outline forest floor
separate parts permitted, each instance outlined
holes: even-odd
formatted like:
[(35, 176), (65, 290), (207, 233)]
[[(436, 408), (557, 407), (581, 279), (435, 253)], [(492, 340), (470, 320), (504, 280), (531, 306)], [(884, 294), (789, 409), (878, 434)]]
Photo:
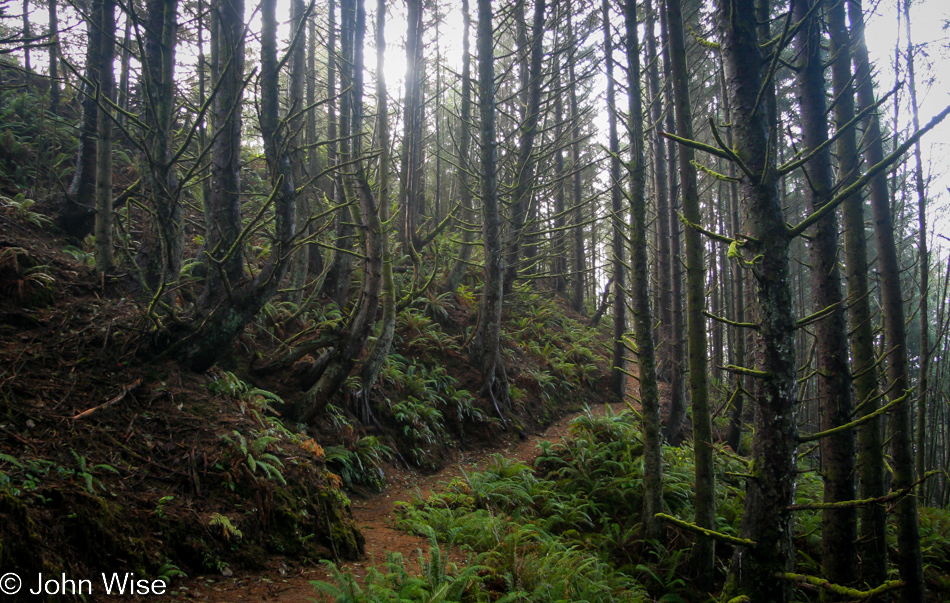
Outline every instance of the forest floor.
[[(365, 536), (366, 558), (356, 562), (342, 562), (339, 568), (352, 573), (361, 583), (372, 564), (384, 562), (388, 553), (400, 553), (410, 566), (418, 568), (418, 551), (427, 551), (430, 545), (427, 540), (394, 527), (396, 502), (428, 497), (457, 477), (469, 472), (483, 469), (492, 456), (496, 454), (532, 465), (539, 454), (538, 444), (545, 440), (558, 443), (568, 436), (571, 421), (587, 411), (566, 414), (544, 430), (522, 439), (507, 433), (503, 439), (492, 445), (473, 450), (459, 450), (454, 460), (435, 473), (423, 474), (394, 465), (386, 466), (388, 485), (382, 492), (364, 499), (352, 498), (352, 513), (358, 527)], [(263, 572), (237, 572), (232, 576), (209, 575), (192, 577), (176, 585), (179, 600), (217, 602), (278, 600), (290, 603), (320, 600), (320, 596), (309, 581), (330, 579), (330, 574), (325, 566), (315, 566), (288, 571), (281, 558), (273, 558)], [(589, 412), (597, 416), (606, 414), (608, 404), (591, 407)], [(609, 405), (616, 414), (627, 407), (623, 402)], [(455, 550), (451, 554), (454, 561), (463, 561), (462, 552)]]

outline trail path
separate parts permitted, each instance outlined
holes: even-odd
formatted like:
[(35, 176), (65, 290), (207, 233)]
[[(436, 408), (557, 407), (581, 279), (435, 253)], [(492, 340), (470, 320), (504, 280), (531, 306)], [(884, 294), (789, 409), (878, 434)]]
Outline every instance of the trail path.
[[(389, 484), (384, 492), (366, 499), (352, 499), (353, 516), (366, 538), (366, 558), (358, 562), (348, 562), (342, 565), (360, 579), (374, 560), (384, 561), (388, 552), (400, 552), (411, 568), (417, 566), (418, 550), (428, 551), (429, 543), (424, 539), (394, 528), (394, 504), (398, 501), (410, 501), (415, 497), (425, 497), (461, 474), (484, 467), (491, 455), (497, 453), (532, 465), (538, 454), (538, 442), (545, 440), (559, 442), (567, 435), (570, 421), (582, 413), (572, 413), (564, 416), (543, 431), (521, 440), (512, 436), (490, 447), (458, 451), (454, 460), (437, 473), (425, 475), (390, 466), (387, 473)], [(258, 601), (305, 602), (314, 600), (316, 596), (310, 580), (328, 580), (329, 574), (324, 567), (288, 568), (277, 558), (271, 567), (262, 572), (239, 572), (229, 577), (208, 575), (189, 579), (185, 582), (187, 592), (176, 597), (181, 600), (219, 602)], [(604, 415), (607, 409), (602, 405), (591, 409), (595, 415)], [(621, 403), (610, 405), (618, 413), (626, 406)]]

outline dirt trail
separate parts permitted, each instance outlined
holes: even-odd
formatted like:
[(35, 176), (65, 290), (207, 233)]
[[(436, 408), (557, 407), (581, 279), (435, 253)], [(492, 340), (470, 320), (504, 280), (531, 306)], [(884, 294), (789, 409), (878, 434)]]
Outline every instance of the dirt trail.
[[(364, 577), (368, 566), (375, 560), (384, 561), (388, 552), (400, 552), (411, 568), (416, 566), (418, 550), (426, 551), (429, 545), (426, 540), (394, 528), (394, 504), (398, 501), (411, 501), (415, 495), (424, 497), (463, 473), (483, 467), (491, 455), (496, 453), (531, 464), (538, 455), (537, 443), (544, 440), (559, 442), (567, 435), (570, 421), (582, 413), (572, 413), (564, 416), (542, 432), (530, 436), (525, 439), (509, 438), (491, 447), (459, 451), (455, 460), (435, 474), (425, 475), (390, 466), (387, 474), (389, 485), (384, 492), (366, 499), (352, 499), (353, 516), (366, 537), (366, 558), (358, 562), (348, 562), (343, 566), (359, 578)], [(289, 569), (278, 559), (273, 561), (273, 567), (263, 572), (239, 572), (230, 577), (217, 575), (201, 576), (185, 581), (188, 594), (182, 593), (176, 598), (182, 600), (220, 602), (247, 601), (274, 601), (299, 602), (312, 601), (316, 596), (310, 580), (327, 580), (330, 576), (324, 567), (293, 568)], [(602, 415), (607, 411), (604, 405), (592, 408), (594, 415)], [(614, 412), (620, 412), (626, 405), (619, 403), (612, 405)]]

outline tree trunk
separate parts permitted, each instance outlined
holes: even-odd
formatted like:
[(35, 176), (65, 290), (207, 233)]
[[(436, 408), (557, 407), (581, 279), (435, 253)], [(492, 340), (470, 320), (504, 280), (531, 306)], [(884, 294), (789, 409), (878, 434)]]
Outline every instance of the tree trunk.
[(457, 290), (468, 267), (474, 237), (473, 226), (475, 222), (471, 185), (468, 178), (471, 167), (471, 132), (470, 128), (471, 118), (471, 62), (469, 37), (471, 26), (471, 19), (468, 0), (462, 0), (462, 12), (463, 22), (461, 91), (457, 178), (459, 182), (460, 198), (463, 223), (462, 240), (458, 257), (447, 278), (446, 290), (453, 293)]
[[(926, 184), (924, 178), (920, 145), (919, 141), (914, 144), (915, 167), (914, 172), (914, 182), (918, 203), (918, 243), (919, 299), (919, 326), (920, 330), (919, 373), (917, 390), (916, 453), (915, 463), (917, 475), (922, 476), (926, 473), (927, 425), (927, 398), (929, 386), (930, 349), (929, 280), (930, 263), (927, 242), (927, 222), (926, 217), (927, 197)], [(914, 50), (910, 18), (910, 0), (903, 0), (903, 11), (907, 44), (906, 59), (913, 127), (915, 132), (920, 129), (916, 84)], [(926, 501), (923, 485), (920, 492), (924, 505)]]
[(377, 49), (377, 98), (378, 132), (380, 146), (379, 167), (377, 171), (379, 208), (379, 220), (384, 227), (379, 241), (382, 258), (382, 296), (383, 316), (379, 335), (363, 366), (361, 373), (361, 382), (362, 394), (366, 410), (368, 411), (370, 394), (381, 369), (389, 354), (395, 331), (396, 317), (396, 288), (393, 275), (392, 256), (389, 246), (389, 220), (390, 206), (389, 195), (390, 139), (387, 90), (385, 75), (385, 63), (386, 41), (385, 35), (386, 13), (386, 0), (377, 0), (377, 11), (376, 45)]
[[(692, 411), (696, 482), (696, 525), (709, 529), (716, 529), (712, 432), (708, 397), (705, 316), (704, 246), (698, 229), (687, 226), (685, 230), (687, 330), (689, 361), (689, 387)], [(672, 65), (672, 85), (675, 109), (677, 135), (689, 139), (693, 136), (685, 42), (680, 0), (667, 0), (669, 43)], [(679, 150), (679, 171), (683, 194), (683, 216), (690, 224), (699, 225), (702, 220), (693, 151), (691, 147), (682, 146)], [(711, 538), (699, 537), (693, 549), (692, 563), (698, 578), (697, 586), (704, 591), (711, 591), (713, 582), (715, 543)]]
[(59, 67), (60, 55), (60, 41), (58, 25), (58, 19), (57, 0), (48, 0), (49, 46), (48, 44), (49, 62), (50, 92), (50, 110), (53, 115), (58, 114), (60, 99)]
[(480, 126), (480, 186), (483, 209), (483, 239), (485, 263), (484, 274), (484, 289), (480, 304), (479, 320), (471, 345), (472, 358), (482, 372), (485, 382), (480, 393), (489, 397), (504, 422), (504, 418), (499, 403), (508, 404), (508, 385), (500, 353), (500, 335), (503, 297), (504, 271), (503, 247), (497, 183), (496, 162), (497, 147), (495, 127), (495, 114), (493, 36), (493, 17), (491, 0), (477, 0), (477, 46)]
[[(303, 182), (304, 158), (302, 149), (305, 99), (304, 94), (304, 81), (306, 70), (306, 11), (304, 0), (291, 0), (291, 24), (292, 46), (290, 50), (291, 67), (289, 93), (290, 106), (288, 120), (289, 130), (291, 134), (290, 146), (295, 156), (293, 162), (295, 182)], [(309, 251), (306, 246), (299, 246), (294, 252), (289, 279), (290, 298), (298, 304), (303, 300), (305, 287), (309, 269)], [(300, 231), (306, 227), (311, 214), (307, 195), (300, 195), (295, 198), (296, 230)]]
[(422, 180), (424, 168), (422, 164), (424, 142), (423, 138), (424, 116), (422, 85), (423, 23), (423, 9), (422, 0), (407, 0), (408, 17), (408, 29), (406, 45), (406, 88), (404, 100), (404, 131), (399, 205), (405, 213), (401, 226), (401, 237), (407, 250), (412, 256), (421, 246), (421, 240), (418, 233), (424, 199)]
[(100, 25), (103, 6), (103, 0), (91, 0), (87, 28), (86, 66), (81, 94), (81, 120), (79, 128), (76, 169), (66, 195), (66, 201), (59, 211), (57, 222), (68, 235), (81, 240), (94, 231), (96, 182), (96, 142), (98, 127), (98, 107), (96, 103), (96, 91), (93, 86), (100, 78), (101, 29)]
[(518, 128), (519, 135), (514, 187), (510, 213), (510, 226), (506, 252), (505, 292), (510, 293), (521, 265), (521, 240), (532, 202), (535, 176), (534, 144), (538, 129), (541, 94), (541, 74), (546, 0), (535, 0), (530, 41), (525, 38), (523, 0), (517, 4), (520, 17), (519, 51), (524, 55), (521, 67), (522, 102), (525, 108), (521, 123)]
[[(569, 53), (568, 62), (570, 120), (572, 125), (571, 161), (573, 192), (572, 198), (574, 206), (572, 213), (573, 251), (573, 271), (572, 278), (573, 282), (572, 307), (575, 312), (583, 313), (584, 307), (586, 267), (586, 255), (584, 243), (584, 220), (583, 205), (580, 143), (581, 137), (581, 127), (576, 88), (579, 84), (576, 74), (576, 53)], [(568, 9), (568, 37), (573, 38), (573, 12)]]
[[(794, 336), (795, 332), (789, 276), (789, 239), (778, 191), (774, 164), (775, 152), (770, 149), (769, 115), (760, 93), (763, 88), (762, 59), (756, 27), (756, 12), (752, 0), (717, 0), (719, 38), (733, 123), (734, 151), (750, 174), (743, 173), (740, 185), (744, 214), (743, 256), (754, 259), (753, 272), (756, 285), (756, 311), (759, 327), (756, 341), (757, 407), (753, 445), (752, 477), (748, 479), (745, 507), (740, 534), (756, 543), (749, 547), (738, 547), (733, 558), (724, 596), (746, 595), (753, 601), (786, 602), (791, 596), (790, 583), (776, 579), (776, 574), (791, 571), (794, 558), (791, 515), (787, 508), (794, 501), (797, 437), (794, 411), (796, 404)], [(773, 84), (766, 81), (766, 97)]]
[[(677, 146), (671, 141), (667, 141), (667, 159), (666, 172), (668, 176), (668, 196), (670, 203), (668, 215), (657, 218), (667, 221), (670, 230), (671, 264), (671, 338), (672, 342), (670, 376), (670, 410), (665, 429), (665, 437), (672, 445), (679, 445), (682, 438), (682, 430), (686, 414), (684, 371), (685, 356), (684, 351), (683, 320), (682, 265), (680, 234), (681, 225), (678, 216), (679, 192), (677, 162)], [(670, 43), (665, 43), (662, 51), (663, 69), (667, 76), (667, 84), (664, 88), (664, 98), (667, 108), (665, 122), (665, 129), (671, 132), (676, 130), (672, 85), (669, 85), (673, 68), (670, 53)], [(661, 12), (661, 27), (664, 39), (669, 40), (669, 25), (668, 12), (664, 8)]]
[[(888, 351), (886, 372), (888, 384), (887, 397), (890, 402), (910, 393), (908, 355), (899, 263), (885, 173), (880, 172), (868, 184), (875, 231), (881, 287), (884, 334)], [(901, 598), (904, 603), (920, 603), (925, 597), (916, 496), (904, 496), (894, 506), (894, 517), (897, 528), (898, 566), (901, 580), (905, 582)], [(893, 474), (892, 489), (897, 492), (914, 484), (914, 462), (909, 403), (899, 403), (889, 414), (888, 423), (892, 456), (891, 466)], [(864, 23), (860, 0), (853, 0), (848, 5), (850, 20), (855, 37), (854, 54), (855, 77), (859, 112), (874, 105), (873, 79), (865, 39)], [(882, 135), (876, 111), (869, 111), (864, 121), (866, 142), (865, 161), (868, 168), (882, 161), (884, 156)]]
[[(132, 28), (132, 19), (126, 14), (125, 19), (124, 32), (122, 44), (120, 66), (120, 75), (118, 88), (116, 92), (117, 104), (121, 111), (128, 111), (129, 107), (129, 72), (132, 42), (131, 36)], [(117, 115), (117, 119), (120, 124), (126, 124), (125, 116), (121, 112)], [(199, 14), (203, 13), (203, 9), (199, 8)], [(201, 62), (199, 68), (203, 69), (203, 62)], [(201, 98), (203, 103), (204, 97)]]
[(643, 427), (644, 465), (644, 486), (642, 517), (644, 539), (662, 540), (662, 523), (654, 516), (663, 510), (662, 493), (662, 449), (660, 433), (660, 404), (654, 356), (653, 323), (649, 289), (649, 265), (647, 255), (647, 231), (642, 101), (640, 95), (640, 63), (635, 0), (626, 0), (624, 8), (625, 19), (628, 87), (628, 132), (631, 155), (629, 165), (631, 218), (631, 292), (633, 317), (639, 372), (639, 389)]
[(343, 45), (346, 68), (342, 70), (342, 82), (348, 99), (343, 103), (350, 115), (345, 110), (342, 130), (341, 159), (344, 163), (352, 163), (344, 174), (344, 191), (348, 200), (358, 201), (361, 227), (364, 233), (363, 250), (365, 257), (362, 273), (361, 294), (348, 325), (348, 332), (341, 345), (332, 352), (329, 362), (316, 382), (306, 393), (300, 404), (298, 418), (303, 422), (311, 422), (326, 406), (348, 377), (363, 350), (374, 323), (378, 307), (383, 269), (383, 239), (385, 235), (376, 200), (370, 187), (361, 157), (362, 151), (361, 138), (363, 115), (363, 41), (365, 33), (365, 9), (362, 0), (345, 0), (341, 5), (341, 21), (343, 25)]
[[(744, 410), (743, 379), (742, 374), (736, 374), (733, 387), (735, 392), (732, 396), (732, 406), (730, 410), (728, 431), (726, 437), (726, 443), (736, 453), (740, 452)], [(738, 323), (746, 323), (744, 273), (745, 269), (739, 261), (730, 262), (733, 268), (733, 320)], [(733, 180), (729, 182), (730, 214), (730, 227), (734, 237), (738, 237), (741, 231), (739, 200), (737, 183)], [(745, 327), (736, 327), (734, 334), (733, 363), (738, 366), (745, 367), (747, 360), (746, 348), (747, 334)], [(724, 74), (720, 66), (720, 81), (722, 89), (722, 102), (724, 123), (732, 124), (731, 110), (729, 106)], [(736, 179), (736, 168), (734, 162), (728, 162), (727, 176)], [(733, 145), (732, 129), (726, 130), (726, 143), (731, 149)]]
[(609, 389), (612, 394), (620, 399), (624, 398), (626, 381), (624, 336), (626, 332), (626, 305), (625, 264), (624, 256), (625, 242), (623, 231), (626, 223), (623, 207), (623, 193), (621, 187), (621, 163), (619, 155), (619, 141), (617, 129), (617, 111), (615, 97), (613, 46), (610, 24), (609, 1), (603, 0), (602, 6), (604, 37), (604, 49), (606, 60), (608, 124), (609, 129), (610, 179), (611, 212), (610, 216), (613, 290), (613, 335), (611, 369)]
[(211, 17), (217, 21), (217, 72), (219, 80), (213, 111), (213, 121), (216, 131), (212, 148), (211, 191), (208, 205), (213, 224), (206, 237), (209, 254), (215, 265), (210, 271), (206, 295), (210, 300), (224, 299), (231, 288), (239, 283), (244, 273), (243, 255), (236, 245), (241, 228), (240, 176), (241, 111), (232, 110), (243, 102), (244, 43), (244, 0), (220, 0)]
[(145, 62), (143, 77), (146, 102), (144, 120), (149, 127), (146, 139), (149, 187), (152, 212), (146, 226), (136, 260), (142, 284), (152, 293), (158, 293), (178, 280), (182, 260), (183, 242), (183, 221), (177, 181), (172, 160), (174, 149), (173, 121), (175, 114), (175, 89), (174, 72), (177, 37), (177, 0), (147, 0), (147, 26), (145, 30)]
[(672, 309), (670, 229), (670, 205), (667, 168), (666, 143), (659, 133), (663, 115), (663, 104), (661, 96), (655, 28), (655, 13), (651, 5), (651, 0), (647, 0), (645, 4), (646, 22), (646, 56), (649, 93), (652, 98), (650, 120), (655, 125), (651, 139), (653, 150), (653, 187), (655, 196), (657, 213), (657, 250), (656, 254), (657, 272), (657, 313), (659, 319), (657, 357), (657, 375), (660, 380), (669, 382), (671, 377), (672, 353)]
[(96, 240), (95, 249), (96, 270), (102, 274), (108, 273), (114, 266), (112, 229), (113, 223), (113, 163), (112, 159), (114, 130), (109, 108), (114, 98), (114, 71), (113, 66), (115, 55), (115, 0), (102, 0), (101, 43), (100, 60), (99, 103), (97, 157), (95, 236)]
[[(855, 193), (842, 203), (852, 368), (854, 393), (856, 404), (856, 417), (861, 418), (879, 408), (877, 376), (873, 329), (868, 280), (868, 270), (863, 197)], [(851, 66), (850, 37), (847, 29), (844, 3), (833, 2), (828, 8), (828, 25), (831, 37), (832, 75), (834, 89), (836, 129), (840, 132), (836, 148), (839, 166), (839, 190), (848, 187), (858, 178), (860, 164), (857, 152), (857, 136), (854, 128), (843, 129), (855, 116)], [(868, 585), (880, 585), (887, 579), (886, 514), (884, 504), (864, 506), (859, 510), (860, 522), (859, 550), (861, 576)], [(883, 453), (880, 420), (874, 419), (858, 427), (858, 442), (857, 471), (860, 499), (879, 498), (885, 494)]]
[[(825, 317), (815, 323), (817, 391), (821, 406), (821, 431), (848, 424), (852, 419), (853, 404), (851, 393), (847, 334), (838, 267), (838, 225), (836, 213), (832, 211), (815, 225), (810, 244), (811, 284), (815, 313), (833, 308)], [(810, 212), (815, 212), (830, 201), (834, 190), (831, 152), (828, 141), (821, 25), (815, 5), (822, 0), (792, 0), (794, 20), (804, 23), (795, 38), (799, 60), (797, 78), (804, 152), (811, 152), (826, 145), (804, 165), (807, 183), (806, 196)], [(857, 538), (857, 516), (854, 507), (824, 509), (822, 513), (822, 565), (825, 576), (835, 584), (850, 585), (856, 578), (857, 557), (854, 543)], [(822, 470), (825, 504), (855, 500), (856, 494), (854, 477), (855, 433), (849, 429), (821, 439)]]

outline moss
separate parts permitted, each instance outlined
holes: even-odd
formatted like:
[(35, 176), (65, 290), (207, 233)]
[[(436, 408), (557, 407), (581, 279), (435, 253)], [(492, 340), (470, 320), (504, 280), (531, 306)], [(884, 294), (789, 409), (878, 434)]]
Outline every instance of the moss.
[[(40, 572), (55, 573), (58, 568), (50, 566), (43, 558), (44, 541), (37, 532), (36, 524), (31, 517), (29, 507), (5, 491), (0, 494), (0, 547), (0, 575), (12, 570), (22, 577), (35, 576)], [(5, 600), (20, 601), (37, 600), (26, 593)]]

